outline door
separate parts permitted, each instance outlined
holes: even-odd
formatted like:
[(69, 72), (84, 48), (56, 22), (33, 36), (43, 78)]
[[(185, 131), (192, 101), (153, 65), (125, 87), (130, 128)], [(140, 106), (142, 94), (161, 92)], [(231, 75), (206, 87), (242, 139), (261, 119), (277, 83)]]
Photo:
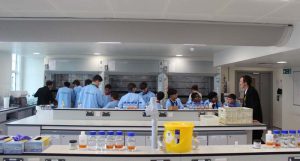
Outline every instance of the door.
[(246, 71), (237, 71), (236, 74), (236, 93), (238, 98), (243, 98), (244, 95), (244, 91), (239, 87), (239, 83), (240, 77), (244, 75), (248, 75), (252, 77), (253, 81), (252, 85), (255, 87), (258, 92), (260, 98), (263, 116), (263, 123), (264, 123), (268, 125), (268, 127), (272, 127), (272, 119), (273, 113), (272, 108), (273, 104), (272, 100), (273, 92), (273, 76), (272, 72), (266, 72)]

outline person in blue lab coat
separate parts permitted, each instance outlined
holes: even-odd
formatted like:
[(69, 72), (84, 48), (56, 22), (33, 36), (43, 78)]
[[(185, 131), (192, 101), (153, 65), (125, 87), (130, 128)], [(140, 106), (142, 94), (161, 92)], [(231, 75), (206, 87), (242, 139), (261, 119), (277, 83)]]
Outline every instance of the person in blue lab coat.
[(113, 109), (117, 107), (118, 107), (119, 100), (119, 96), (117, 92), (112, 92), (111, 95), (111, 101), (104, 106), (104, 109)]
[(75, 97), (74, 101), (75, 99), (74, 107), (77, 108), (78, 106), (78, 102), (81, 102), (79, 100), (81, 89), (82, 91), (82, 87), (80, 85), (80, 81), (78, 80), (74, 80), (73, 82), (74, 88), (73, 89)]
[(191, 96), (191, 100), (186, 103), (188, 107), (192, 109), (197, 108), (204, 108), (204, 102), (202, 100), (201, 95), (200, 97), (199, 93), (195, 92), (196, 93), (192, 93)]
[(103, 96), (101, 92), (98, 88), (103, 79), (102, 78), (100, 75), (96, 75), (93, 77), (93, 81), (92, 84), (86, 86), (82, 89), (80, 98), (81, 104), (81, 108), (100, 108), (104, 107), (104, 103)]
[(58, 108), (71, 108), (75, 98), (74, 92), (73, 91), (70, 87), (70, 83), (68, 82), (64, 82), (64, 87), (59, 88), (58, 93), (57, 91), (56, 99), (58, 103)]
[(82, 88), (79, 95), (78, 106), (79, 109), (80, 107), (81, 109), (83, 100), (81, 99), (83, 99), (82, 94), (83, 96), (83, 92), (82, 92), (84, 88), (91, 84), (92, 84), (92, 80), (91, 79), (87, 79), (84, 81), (84, 85), (86, 86), (82, 87)]
[(151, 97), (155, 97), (155, 94), (152, 92), (148, 90), (148, 86), (146, 82), (142, 82), (140, 85), (140, 89), (143, 91), (139, 93), (142, 97), (147, 105), (148, 105)]
[(227, 97), (227, 101), (224, 106), (227, 107), (241, 107), (240, 102), (239, 104), (236, 100), (236, 95), (234, 94), (229, 94)]
[(218, 108), (222, 107), (221, 101), (220, 103), (218, 100), (218, 96), (216, 92), (210, 92), (208, 95), (208, 101), (207, 99), (204, 103), (204, 106), (207, 107), (214, 109), (218, 109)]
[(104, 102), (104, 106), (107, 105), (110, 101), (111, 103), (112, 98), (111, 97), (111, 92), (112, 86), (110, 84), (106, 84), (105, 87), (103, 96)]
[(127, 87), (128, 89), (128, 93), (126, 95), (122, 96), (118, 104), (118, 108), (123, 109), (145, 109), (146, 104), (145, 103), (141, 95), (135, 93), (137, 88), (136, 89), (136, 84), (132, 83), (129, 83)]
[(166, 102), (166, 108), (168, 109), (176, 107), (179, 109), (183, 109), (184, 108), (183, 104), (182, 104), (180, 99), (178, 97), (177, 91), (176, 89), (172, 89), (172, 88), (168, 90), (168, 94), (169, 98)]

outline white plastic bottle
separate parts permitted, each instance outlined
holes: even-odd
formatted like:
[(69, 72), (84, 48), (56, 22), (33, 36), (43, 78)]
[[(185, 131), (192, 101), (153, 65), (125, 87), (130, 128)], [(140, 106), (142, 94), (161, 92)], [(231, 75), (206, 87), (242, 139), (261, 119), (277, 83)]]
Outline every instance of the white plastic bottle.
[(266, 135), (266, 145), (272, 147), (273, 147), (274, 141), (274, 137), (271, 130), (268, 130), (267, 134)]
[(79, 136), (79, 149), (86, 149), (87, 147), (87, 134), (86, 136), (85, 131), (81, 131), (81, 134)]

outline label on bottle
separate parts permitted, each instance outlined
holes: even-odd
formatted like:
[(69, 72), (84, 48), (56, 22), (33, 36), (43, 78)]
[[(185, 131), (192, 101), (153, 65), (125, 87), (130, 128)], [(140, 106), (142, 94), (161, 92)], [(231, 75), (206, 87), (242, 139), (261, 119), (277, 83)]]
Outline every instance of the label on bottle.
[(173, 142), (175, 138), (175, 137), (172, 133), (171, 131), (167, 131), (165, 135), (165, 142), (169, 144)]

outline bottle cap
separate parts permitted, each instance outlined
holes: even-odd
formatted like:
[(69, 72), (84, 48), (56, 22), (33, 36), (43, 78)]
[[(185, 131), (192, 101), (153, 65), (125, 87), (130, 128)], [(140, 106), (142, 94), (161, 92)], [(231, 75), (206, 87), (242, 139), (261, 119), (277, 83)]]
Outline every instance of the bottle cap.
[(298, 134), (300, 134), (300, 130), (298, 130)]
[(278, 130), (273, 130), (273, 133), (276, 134), (280, 134), (280, 131)]
[(69, 143), (77, 143), (77, 140), (69, 140)]
[(85, 135), (85, 131), (81, 131), (81, 135)]
[(267, 134), (272, 134), (272, 131), (270, 130), (268, 130)]
[(89, 135), (96, 135), (96, 131), (91, 131), (90, 130)]
[(116, 135), (120, 136), (124, 134), (123, 133), (122, 131), (118, 131), (117, 130)]
[(135, 133), (133, 132), (128, 132), (127, 135), (130, 136), (135, 136)]
[(175, 130), (175, 135), (180, 135), (180, 131), (179, 130)]
[(98, 131), (98, 135), (105, 135), (105, 131)]
[(289, 133), (292, 134), (296, 134), (296, 130), (289, 130)]
[(282, 132), (280, 133), (284, 134), (288, 134), (288, 131), (286, 130), (282, 130)]
[(107, 135), (114, 135), (114, 133), (115, 132), (111, 131), (106, 132), (109, 134)]

